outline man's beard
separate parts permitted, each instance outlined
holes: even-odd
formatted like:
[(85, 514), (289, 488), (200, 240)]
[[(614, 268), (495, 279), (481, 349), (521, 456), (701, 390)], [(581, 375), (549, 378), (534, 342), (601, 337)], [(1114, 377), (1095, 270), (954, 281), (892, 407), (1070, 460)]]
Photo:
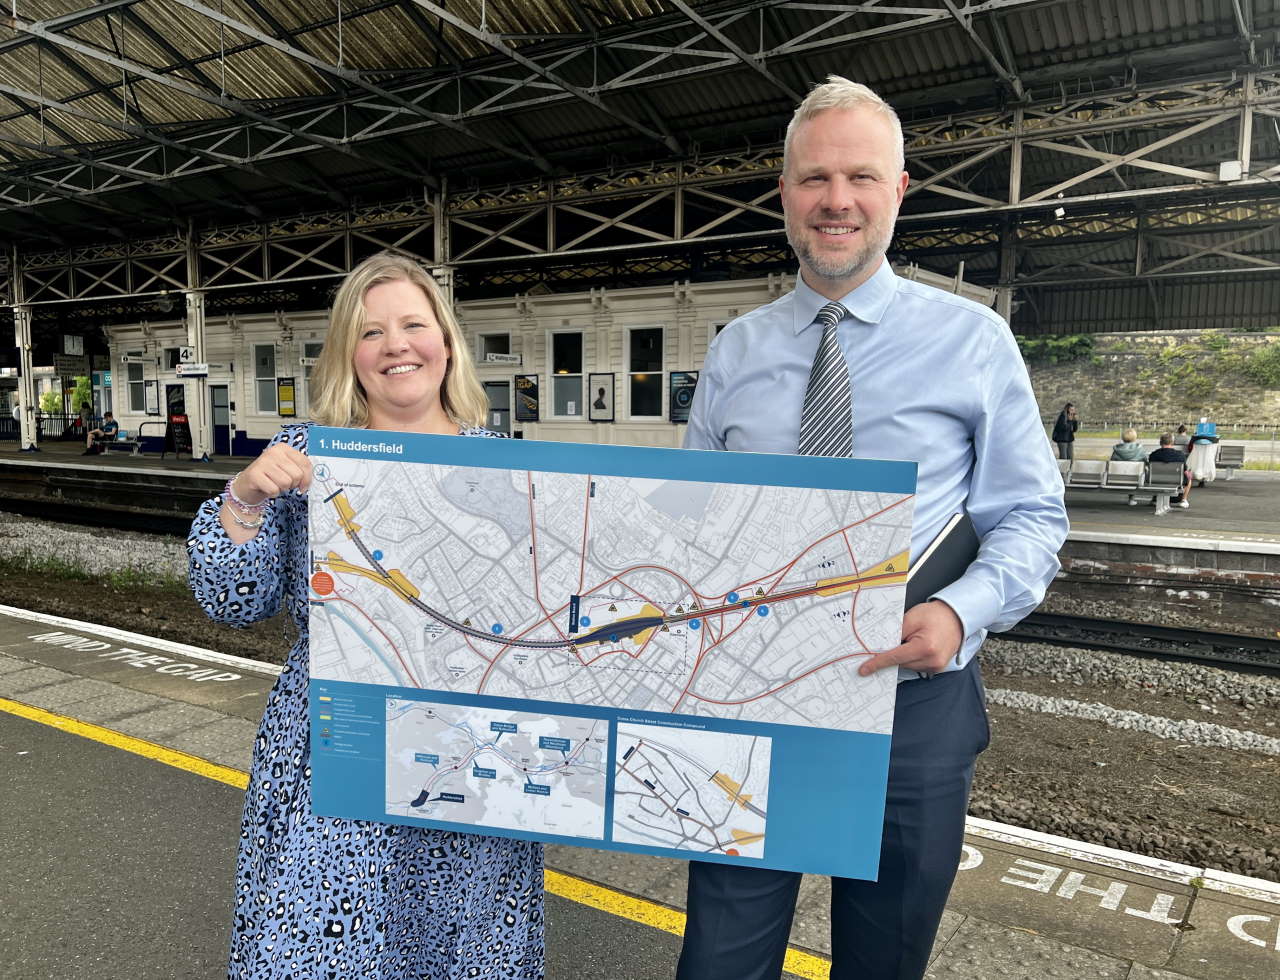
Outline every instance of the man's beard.
[(880, 229), (870, 225), (863, 225), (860, 232), (864, 237), (862, 247), (849, 256), (819, 256), (811, 246), (813, 234), (805, 223), (798, 224), (789, 219), (785, 223), (787, 239), (802, 266), (820, 278), (832, 281), (840, 281), (852, 278), (866, 269), (886, 253), (892, 239), (893, 222), (889, 222), (886, 228)]

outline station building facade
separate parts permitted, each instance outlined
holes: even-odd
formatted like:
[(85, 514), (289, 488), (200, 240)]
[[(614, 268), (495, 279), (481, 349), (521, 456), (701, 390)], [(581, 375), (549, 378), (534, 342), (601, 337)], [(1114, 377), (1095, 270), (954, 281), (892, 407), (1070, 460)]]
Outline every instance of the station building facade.
[[(693, 389), (712, 339), (735, 317), (782, 296), (794, 286), (794, 275), (776, 274), (764, 278), (553, 294), (462, 301), (454, 307), (490, 402), (486, 426), (517, 438), (666, 447), (680, 446)], [(310, 376), (325, 341), (328, 313), (320, 311), (206, 318), (202, 375), (193, 378), (183, 358), (190, 341), (187, 323), (180, 318), (110, 328), (111, 404), (123, 430), (144, 440), (144, 448), (159, 448), (168, 415), (208, 413), (210, 455), (254, 455), (286, 422), (308, 420)], [(899, 273), (963, 294), (990, 306), (994, 292), (910, 267)]]

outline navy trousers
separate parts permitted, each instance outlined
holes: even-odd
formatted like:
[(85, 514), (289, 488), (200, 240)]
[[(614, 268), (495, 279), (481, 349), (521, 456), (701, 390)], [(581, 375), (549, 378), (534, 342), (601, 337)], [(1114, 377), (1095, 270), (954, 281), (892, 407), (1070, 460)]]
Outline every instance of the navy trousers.
[[(917, 980), (922, 977), (961, 855), (967, 803), (977, 755), (988, 746), (989, 736), (980, 670), (975, 658), (964, 669), (898, 685), (887, 790), (886, 813), (878, 881), (832, 878), (832, 980)], [(694, 861), (689, 864), (688, 917), (676, 980), (777, 980), (781, 973), (801, 877), (799, 873)]]

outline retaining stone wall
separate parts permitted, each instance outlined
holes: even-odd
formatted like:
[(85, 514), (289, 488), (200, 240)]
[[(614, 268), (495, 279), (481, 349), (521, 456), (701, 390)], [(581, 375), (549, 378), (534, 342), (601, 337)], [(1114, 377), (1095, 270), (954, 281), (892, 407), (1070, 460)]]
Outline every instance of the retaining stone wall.
[[(1068, 400), (1075, 403), (1085, 426), (1094, 421), (1193, 422), (1206, 415), (1218, 424), (1280, 425), (1280, 389), (1267, 389), (1242, 380), (1239, 370), (1223, 369), (1223, 358), (1244, 355), (1264, 345), (1280, 343), (1280, 332), (1235, 334), (1192, 331), (1106, 333), (1096, 334), (1094, 356), (1059, 365), (1030, 365), (1031, 379), (1043, 417), (1051, 422)], [(1188, 387), (1170, 380), (1170, 375), (1182, 367), (1191, 379)], [(1227, 341), (1224, 351), (1214, 351), (1205, 344), (1210, 335)]]

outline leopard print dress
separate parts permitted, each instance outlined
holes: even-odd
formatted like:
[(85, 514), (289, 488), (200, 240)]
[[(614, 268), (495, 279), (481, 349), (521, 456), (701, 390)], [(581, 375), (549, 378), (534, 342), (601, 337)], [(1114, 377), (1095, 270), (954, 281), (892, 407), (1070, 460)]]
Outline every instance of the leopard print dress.
[[(312, 815), (307, 694), (309, 671), (306, 571), (308, 544), (306, 498), (291, 493), (275, 500), (253, 540), (236, 547), (219, 523), (220, 495), (201, 505), (189, 536), (190, 582), (197, 601), (215, 621), (242, 626), (274, 615), (284, 606), (301, 632), (270, 695), (256, 741), (241, 827), (228, 980), (355, 980), (538, 980), (544, 973), (544, 906), (541, 845), (531, 842)], [(308, 425), (288, 425), (272, 440), (306, 452)], [(484, 429), (469, 429), (461, 435), (492, 436)]]

